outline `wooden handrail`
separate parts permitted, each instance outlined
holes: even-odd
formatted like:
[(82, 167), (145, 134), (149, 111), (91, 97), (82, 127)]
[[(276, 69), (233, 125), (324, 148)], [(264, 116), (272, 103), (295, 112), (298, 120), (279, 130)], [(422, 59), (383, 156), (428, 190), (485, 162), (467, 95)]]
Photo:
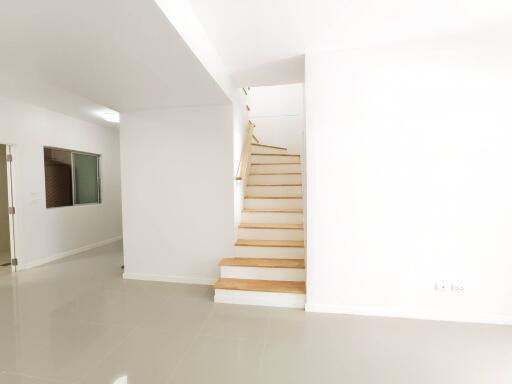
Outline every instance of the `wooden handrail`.
[(251, 146), (253, 138), (253, 133), (255, 125), (249, 121), (245, 140), (237, 173), (236, 180), (243, 180), (246, 176), (249, 164), (251, 151)]
[[(259, 144), (260, 142), (258, 138), (253, 134), (255, 133), (252, 133), (252, 139), (253, 139), (255, 143)], [(251, 120), (247, 120), (249, 121), (249, 124), (251, 124), (255, 127), (256, 126)]]

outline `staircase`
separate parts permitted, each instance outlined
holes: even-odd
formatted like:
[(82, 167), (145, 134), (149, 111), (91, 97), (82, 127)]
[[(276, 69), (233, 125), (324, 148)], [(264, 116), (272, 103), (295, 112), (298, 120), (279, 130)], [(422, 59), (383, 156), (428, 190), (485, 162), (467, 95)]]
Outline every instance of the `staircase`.
[(245, 189), (246, 193), (241, 223), (238, 230), (238, 238), (235, 244), (235, 257), (222, 259), (219, 264), (221, 277), (215, 284), (215, 302), (284, 307), (305, 308), (305, 278), (302, 176), (300, 155), (289, 154), (286, 148), (256, 143), (249, 141), (247, 159), (247, 183)]

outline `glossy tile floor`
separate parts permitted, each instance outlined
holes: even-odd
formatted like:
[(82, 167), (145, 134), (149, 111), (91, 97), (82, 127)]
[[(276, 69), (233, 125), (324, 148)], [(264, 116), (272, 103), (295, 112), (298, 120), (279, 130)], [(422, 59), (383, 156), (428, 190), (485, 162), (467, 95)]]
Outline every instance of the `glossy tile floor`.
[(305, 313), (301, 311), (213, 304), (211, 287), (121, 280), (122, 247), (117, 244), (14, 275), (0, 275), (0, 384), (43, 384), (60, 383), (103, 384), (272, 383), (423, 384), (455, 384), (512, 383), (512, 327), (507, 327)]
[[(0, 266), (0, 277), (1, 275), (10, 274), (11, 272), (11, 267), (10, 265), (8, 266)], [(1, 311), (1, 307), (0, 309)]]

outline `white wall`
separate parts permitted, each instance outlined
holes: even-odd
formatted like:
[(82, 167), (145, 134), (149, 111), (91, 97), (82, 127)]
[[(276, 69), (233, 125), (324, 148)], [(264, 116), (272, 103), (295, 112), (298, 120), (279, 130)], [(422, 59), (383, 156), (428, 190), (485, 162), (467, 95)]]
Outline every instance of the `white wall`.
[[(308, 256), (308, 310), (458, 320), (512, 323), (512, 150), (512, 115), (510, 111), (510, 90), (512, 86), (512, 52), (507, 40), (462, 38), (453, 37), (445, 40), (411, 44), (370, 51), (320, 52), (306, 55), (306, 75), (308, 218), (307, 248)], [(438, 293), (433, 289), (436, 282), (463, 285), (465, 293)]]
[(233, 92), (232, 93), (232, 106), (233, 116), (232, 120), (233, 132), (233, 166), (234, 200), (234, 230), (235, 236), (238, 232), (238, 228), (241, 221), (241, 216), (244, 202), (245, 190), (247, 179), (243, 181), (235, 180), (238, 171), (244, 144), (246, 139), (248, 128), (248, 113), (246, 107), (247, 97), (240, 88)]
[[(15, 222), (16, 248), (20, 268), (26, 268), (46, 262), (78, 249), (117, 238), (121, 235), (121, 220), (119, 154), (119, 134), (116, 129), (103, 127), (44, 109), (5, 98), (0, 98), (0, 143), (14, 144), (14, 194), (16, 210)], [(103, 196), (103, 204), (93, 205), (47, 209), (45, 201), (44, 166), (43, 146), (50, 146), (102, 154)]]
[(251, 109), (249, 113), (249, 117), (256, 125), (255, 134), (261, 143), (286, 147), (288, 148), (290, 153), (294, 153), (303, 154), (303, 148), (304, 117), (303, 114), (304, 107), (303, 84), (288, 84), (275, 86), (251, 87), (247, 101)]
[(121, 134), (121, 149), (125, 269), (125, 278), (212, 284), (218, 275), (218, 261), (233, 254), (234, 235), (233, 144), (233, 112), (230, 106), (205, 106), (126, 113), (122, 113)]

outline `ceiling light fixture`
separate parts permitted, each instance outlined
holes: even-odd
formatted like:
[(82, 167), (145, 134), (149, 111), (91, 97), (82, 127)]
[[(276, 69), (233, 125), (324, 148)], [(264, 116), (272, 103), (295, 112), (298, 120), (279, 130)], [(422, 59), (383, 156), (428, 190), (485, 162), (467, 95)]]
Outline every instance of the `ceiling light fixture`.
[(106, 111), (101, 114), (104, 120), (108, 122), (115, 123), (119, 123), (120, 121), (120, 115), (118, 112), (114, 111)]

